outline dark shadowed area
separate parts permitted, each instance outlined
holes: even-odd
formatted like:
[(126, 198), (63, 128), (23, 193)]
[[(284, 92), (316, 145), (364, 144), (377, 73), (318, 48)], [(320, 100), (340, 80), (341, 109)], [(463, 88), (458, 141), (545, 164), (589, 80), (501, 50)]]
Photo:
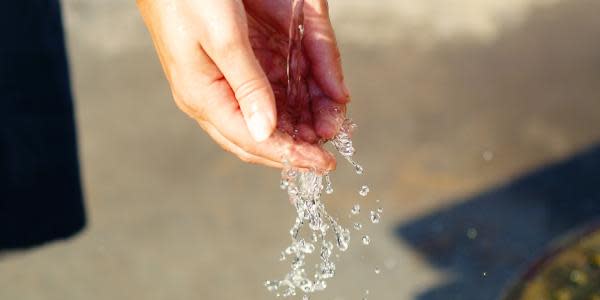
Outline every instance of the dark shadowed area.
[(452, 281), (427, 291), (416, 298), (425, 300), (442, 299), (496, 299), (507, 285), (525, 270), (526, 266), (545, 254), (552, 243), (597, 221), (600, 214), (600, 148), (595, 147), (566, 160), (540, 169), (516, 179), (511, 183), (494, 188), (479, 195), (459, 200), (460, 204), (436, 212), (411, 223), (400, 226), (397, 230), (398, 235), (416, 248), (435, 267), (456, 275)]

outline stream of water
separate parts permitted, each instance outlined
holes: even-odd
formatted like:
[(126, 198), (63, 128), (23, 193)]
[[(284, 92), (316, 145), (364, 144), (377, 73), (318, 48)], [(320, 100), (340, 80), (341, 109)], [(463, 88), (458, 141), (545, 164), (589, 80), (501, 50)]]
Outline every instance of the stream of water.
[[(336, 262), (333, 257), (338, 257), (339, 253), (347, 251), (349, 247), (351, 237), (350, 230), (340, 225), (337, 220), (328, 213), (321, 198), (323, 190), (327, 194), (334, 193), (329, 174), (320, 174), (315, 171), (302, 172), (288, 165), (282, 172), (281, 188), (286, 191), (290, 201), (296, 209), (297, 215), (294, 224), (290, 230), (291, 244), (281, 253), (280, 260), (290, 262), (290, 270), (282, 279), (265, 281), (265, 287), (279, 297), (288, 297), (303, 293), (303, 299), (309, 299), (309, 294), (324, 290), (327, 286), (327, 280), (333, 278), (336, 272)], [(304, 17), (303, 10), (304, 0), (291, 0), (292, 6), (292, 15), (289, 33), (288, 72), (288, 82), (287, 91), (288, 101), (294, 102), (303, 83), (303, 79), (297, 67), (302, 55), (302, 40), (304, 32)], [(339, 133), (329, 142), (354, 168), (356, 174), (363, 175), (363, 168), (353, 158), (355, 151), (350, 135), (356, 126), (350, 119), (345, 120)], [(378, 224), (383, 210), (370, 211), (370, 221), (374, 224)], [(360, 188), (358, 194), (366, 198), (370, 188), (365, 185)], [(307, 259), (313, 257), (318, 261), (313, 268), (307, 265)], [(369, 245), (371, 240), (367, 234), (361, 237), (362, 244)], [(351, 210), (351, 215), (358, 215), (361, 207), (357, 204)], [(357, 231), (361, 230), (363, 225), (355, 222), (352, 227)]]

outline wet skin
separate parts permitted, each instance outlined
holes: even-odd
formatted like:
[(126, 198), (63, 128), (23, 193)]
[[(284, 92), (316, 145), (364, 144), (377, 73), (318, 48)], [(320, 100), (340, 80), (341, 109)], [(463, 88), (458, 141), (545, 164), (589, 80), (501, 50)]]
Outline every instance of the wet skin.
[(339, 129), (345, 114), (349, 94), (344, 84), (339, 55), (325, 0), (306, 0), (304, 8), (304, 37), (301, 48), (296, 46), (294, 69), (302, 77), (297, 83), (294, 97), (287, 97), (287, 67), (289, 26), (291, 19), (291, 5), (289, 0), (249, 0), (245, 1), (227, 0), (222, 1), (202, 0), (138, 0), (138, 5), (153, 39), (159, 57), (178, 107), (195, 120), (218, 144), (244, 161), (282, 168), (284, 156), (295, 167), (329, 170), (335, 168), (335, 158), (319, 146), (320, 142), (333, 137)]

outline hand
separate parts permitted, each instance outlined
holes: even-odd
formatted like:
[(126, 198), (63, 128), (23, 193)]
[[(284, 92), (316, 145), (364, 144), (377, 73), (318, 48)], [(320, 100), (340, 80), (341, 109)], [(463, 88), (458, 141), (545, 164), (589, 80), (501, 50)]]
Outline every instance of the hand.
[(284, 156), (294, 167), (330, 170), (335, 167), (335, 158), (319, 146), (319, 141), (333, 137), (341, 126), (349, 96), (343, 80), (339, 54), (327, 10), (326, 0), (306, 0), (303, 51), (298, 66), (303, 76), (297, 101), (286, 97), (288, 36), (291, 13), (290, 0), (138, 0), (138, 6), (150, 32), (177, 105), (182, 110), (197, 121), (202, 128), (221, 146), (245, 161), (281, 168)]

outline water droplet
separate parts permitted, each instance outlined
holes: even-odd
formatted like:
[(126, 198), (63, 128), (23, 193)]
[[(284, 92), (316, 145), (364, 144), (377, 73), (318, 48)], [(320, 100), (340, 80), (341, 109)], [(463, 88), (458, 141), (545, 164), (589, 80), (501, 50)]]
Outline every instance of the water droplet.
[(301, 251), (308, 254), (312, 253), (315, 249), (315, 247), (314, 245), (310, 243), (305, 243), (305, 242), (301, 244), (300, 251)]
[(320, 275), (319, 273), (320, 278), (325, 279), (332, 278), (335, 274), (336, 266), (335, 268), (335, 263), (334, 263), (330, 261), (325, 261), (320, 264)]
[(346, 229), (342, 229), (337, 235), (337, 244), (338, 248), (342, 251), (346, 251), (348, 249), (350, 238), (350, 234), (348, 230)]
[(283, 252), (281, 252), (279, 260), (281, 261), (285, 261), (286, 259), (286, 254)]
[(297, 177), (298, 173), (299, 172), (295, 169), (293, 168), (289, 168), (291, 169), (288, 169), (286, 173), (287, 177), (291, 179), (295, 179)]
[(382, 200), (378, 199), (377, 198), (376, 203), (380, 203), (381, 201)]
[(309, 280), (308, 279), (304, 279), (300, 281), (299, 287), (303, 292), (307, 293), (312, 292), (313, 287), (313, 283)]
[(369, 245), (371, 241), (369, 236), (368, 235), (364, 235), (362, 238), (362, 243), (365, 245)]
[(332, 187), (331, 186), (327, 186), (325, 190), (326, 194), (332, 194), (334, 191)]
[(288, 188), (289, 184), (289, 183), (288, 179), (282, 179), (280, 183), (280, 189), (285, 190)]
[(290, 186), (289, 188), (288, 186), (288, 193), (290, 197), (295, 198), (297, 195), (298, 197), (299, 192), (298, 187), (294, 186)]
[(482, 153), (482, 155), (483, 159), (488, 162), (492, 160), (493, 160), (494, 156), (494, 153), (492, 151), (488, 150), (487, 150)]
[(375, 267), (374, 271), (376, 275), (377, 274), (380, 274), (381, 272), (380, 268), (379, 267)]
[(383, 214), (383, 208), (381, 207), (380, 206), (377, 210), (377, 212), (381, 214), (382, 212)]
[(277, 281), (269, 281), (271, 280), (267, 281), (264, 284), (268, 291), (272, 292), (277, 290), (279, 286), (279, 282)]
[(472, 240), (476, 239), (478, 235), (478, 233), (477, 229), (473, 228), (469, 228), (467, 231), (467, 237)]
[(380, 223), (380, 217), (379, 213), (372, 211), (370, 213), (370, 219), (373, 224), (377, 224)]
[(364, 170), (362, 166), (357, 164), (355, 166), (355, 170), (356, 174), (361, 175), (363, 174)]
[(310, 297), (308, 295), (304, 295), (302, 299), (305, 300), (310, 300)]
[(354, 215), (358, 215), (360, 212), (360, 205), (358, 204), (356, 204), (352, 207), (351, 212)]
[(368, 186), (364, 185), (363, 185), (360, 190), (359, 192), (359, 196), (360, 195), (364, 197), (366, 197), (370, 190)]
[(331, 180), (329, 174), (327, 174), (324, 176), (326, 185), (325, 188), (326, 195), (327, 194), (332, 194), (334, 190), (333, 189)]
[(361, 230), (362, 228), (362, 224), (358, 223), (354, 223), (353, 227), (354, 227), (355, 230)]
[(297, 247), (294, 245), (287, 247), (285, 251), (285, 254), (290, 255), (291, 255), (297, 252)]
[(329, 261), (329, 257), (331, 256), (332, 250), (331, 248), (323, 247), (321, 249), (321, 254), (320, 254), (322, 261)]
[(326, 289), (327, 285), (325, 281), (319, 281), (314, 284), (313, 289), (316, 291), (321, 291), (325, 289)]
[(302, 256), (301, 256), (293, 259), (293, 261), (291, 265), (293, 271), (298, 270), (303, 266), (305, 265), (305, 263)]

